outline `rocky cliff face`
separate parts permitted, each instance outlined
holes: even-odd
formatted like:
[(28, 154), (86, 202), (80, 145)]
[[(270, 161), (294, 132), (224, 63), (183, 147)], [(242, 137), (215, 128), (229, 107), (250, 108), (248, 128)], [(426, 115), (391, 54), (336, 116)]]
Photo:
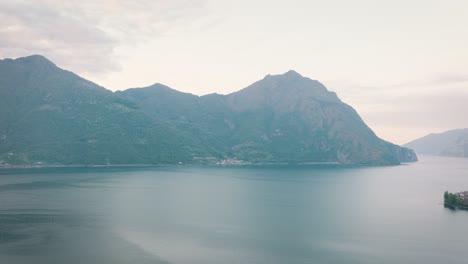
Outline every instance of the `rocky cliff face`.
[(0, 153), (0, 162), (14, 164), (106, 164), (213, 163), (225, 160), (234, 160), (240, 164), (251, 163), (286, 163), (335, 162), (343, 164), (361, 164), (384, 165), (417, 160), (414, 152), (379, 139), (362, 120), (353, 108), (341, 101), (335, 93), (329, 91), (320, 82), (306, 78), (293, 71), (280, 75), (269, 75), (241, 91), (227, 95), (213, 94), (199, 97), (191, 94), (182, 93), (160, 84), (113, 93), (70, 72), (62, 70), (43, 57), (33, 56), (25, 58), (0, 61)]
[[(328, 91), (324, 85), (317, 81), (302, 76), (296, 72), (290, 71), (281, 75), (267, 76), (263, 79), (240, 91), (227, 96), (228, 106), (235, 112), (242, 115), (246, 113), (254, 117), (257, 135), (250, 135), (250, 139), (256, 150), (265, 149), (265, 154), (271, 155), (273, 160), (285, 161), (284, 157), (294, 157), (295, 161), (306, 162), (313, 161), (338, 162), (344, 164), (396, 164), (402, 161), (415, 161), (415, 155), (410, 155), (411, 151), (380, 140), (362, 120), (353, 108), (341, 101), (335, 93)], [(239, 151), (241, 156), (248, 155), (248, 151), (241, 147)], [(244, 119), (240, 119), (240, 123), (248, 122), (253, 125), (248, 116)], [(244, 138), (237, 143), (242, 146), (249, 138)], [(262, 141), (253, 141), (254, 137), (266, 138)]]

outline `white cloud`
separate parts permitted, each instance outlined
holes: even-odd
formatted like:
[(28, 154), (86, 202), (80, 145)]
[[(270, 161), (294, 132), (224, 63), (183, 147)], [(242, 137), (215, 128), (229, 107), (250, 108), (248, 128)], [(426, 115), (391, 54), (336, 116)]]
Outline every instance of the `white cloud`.
[(97, 1), (91, 0), (69, 1), (49, 0), (27, 1), (7, 1), (0, 1), (0, 57), (17, 57), (38, 54), (44, 55), (64, 68), (85, 72), (106, 72), (115, 70), (119, 67), (115, 53), (115, 49), (121, 45), (136, 45), (150, 38), (154, 38), (177, 26), (193, 19), (202, 14), (203, 2), (199, 1), (173, 0), (169, 1), (141, 0), (132, 1), (116, 0), (109, 0)]

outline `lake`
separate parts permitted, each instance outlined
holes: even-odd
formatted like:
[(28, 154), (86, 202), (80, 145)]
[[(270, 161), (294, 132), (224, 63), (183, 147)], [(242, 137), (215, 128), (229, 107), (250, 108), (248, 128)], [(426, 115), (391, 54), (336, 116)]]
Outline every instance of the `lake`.
[(330, 165), (225, 167), (193, 167), (91, 168), (0, 169), (0, 263), (189, 263), (219, 264), (224, 263), (360, 263), (453, 263), (465, 263), (468, 259), (468, 211), (453, 211), (443, 207), (443, 192), (468, 190), (468, 159), (421, 156), (418, 163), (386, 167), (341, 167)]

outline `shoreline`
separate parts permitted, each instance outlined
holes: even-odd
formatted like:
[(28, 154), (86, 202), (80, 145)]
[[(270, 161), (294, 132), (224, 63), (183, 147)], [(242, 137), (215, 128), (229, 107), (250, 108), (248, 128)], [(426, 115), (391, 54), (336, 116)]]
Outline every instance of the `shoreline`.
[(219, 164), (215, 163), (209, 164), (205, 163), (195, 164), (196, 163), (173, 164), (95, 164), (91, 165), (85, 164), (78, 164), (64, 165), (60, 164), (52, 165), (4, 165), (0, 166), (0, 170), (17, 169), (36, 169), (59, 168), (119, 168), (142, 167), (214, 167), (242, 167), (269, 166), (307, 166), (324, 165), (342, 167), (381, 167), (398, 166), (402, 166), (410, 164), (415, 162), (403, 162), (399, 164), (349, 164), (341, 163), (334, 161), (329, 162), (311, 162), (293, 163), (281, 162), (249, 163), (245, 163)]
[(22, 169), (43, 168), (101, 168), (122, 167), (146, 167), (167, 166), (172, 166), (172, 164), (119, 164), (107, 165), (97, 164), (93, 165), (79, 164), (75, 164), (71, 165), (12, 165), (0, 166), (0, 170), (3, 169)]
[(464, 210), (468, 211), (468, 206), (460, 206), (448, 204), (444, 203), (444, 207), (452, 210)]

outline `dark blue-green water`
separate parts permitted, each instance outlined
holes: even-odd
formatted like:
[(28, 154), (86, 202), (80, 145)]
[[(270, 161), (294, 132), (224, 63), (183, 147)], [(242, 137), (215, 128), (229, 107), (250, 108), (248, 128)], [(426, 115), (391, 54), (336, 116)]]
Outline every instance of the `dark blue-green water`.
[(455, 191), (468, 190), (468, 159), (452, 158), (422, 157), (420, 162), (403, 166), (346, 168), (320, 166), (212, 167), (191, 167), (63, 169), (6, 170), (0, 171), (0, 263), (133, 263), (217, 263), (351, 263), (412, 263), (468, 263), (468, 211), (452, 211), (443, 207), (442, 200), (444, 190)]

